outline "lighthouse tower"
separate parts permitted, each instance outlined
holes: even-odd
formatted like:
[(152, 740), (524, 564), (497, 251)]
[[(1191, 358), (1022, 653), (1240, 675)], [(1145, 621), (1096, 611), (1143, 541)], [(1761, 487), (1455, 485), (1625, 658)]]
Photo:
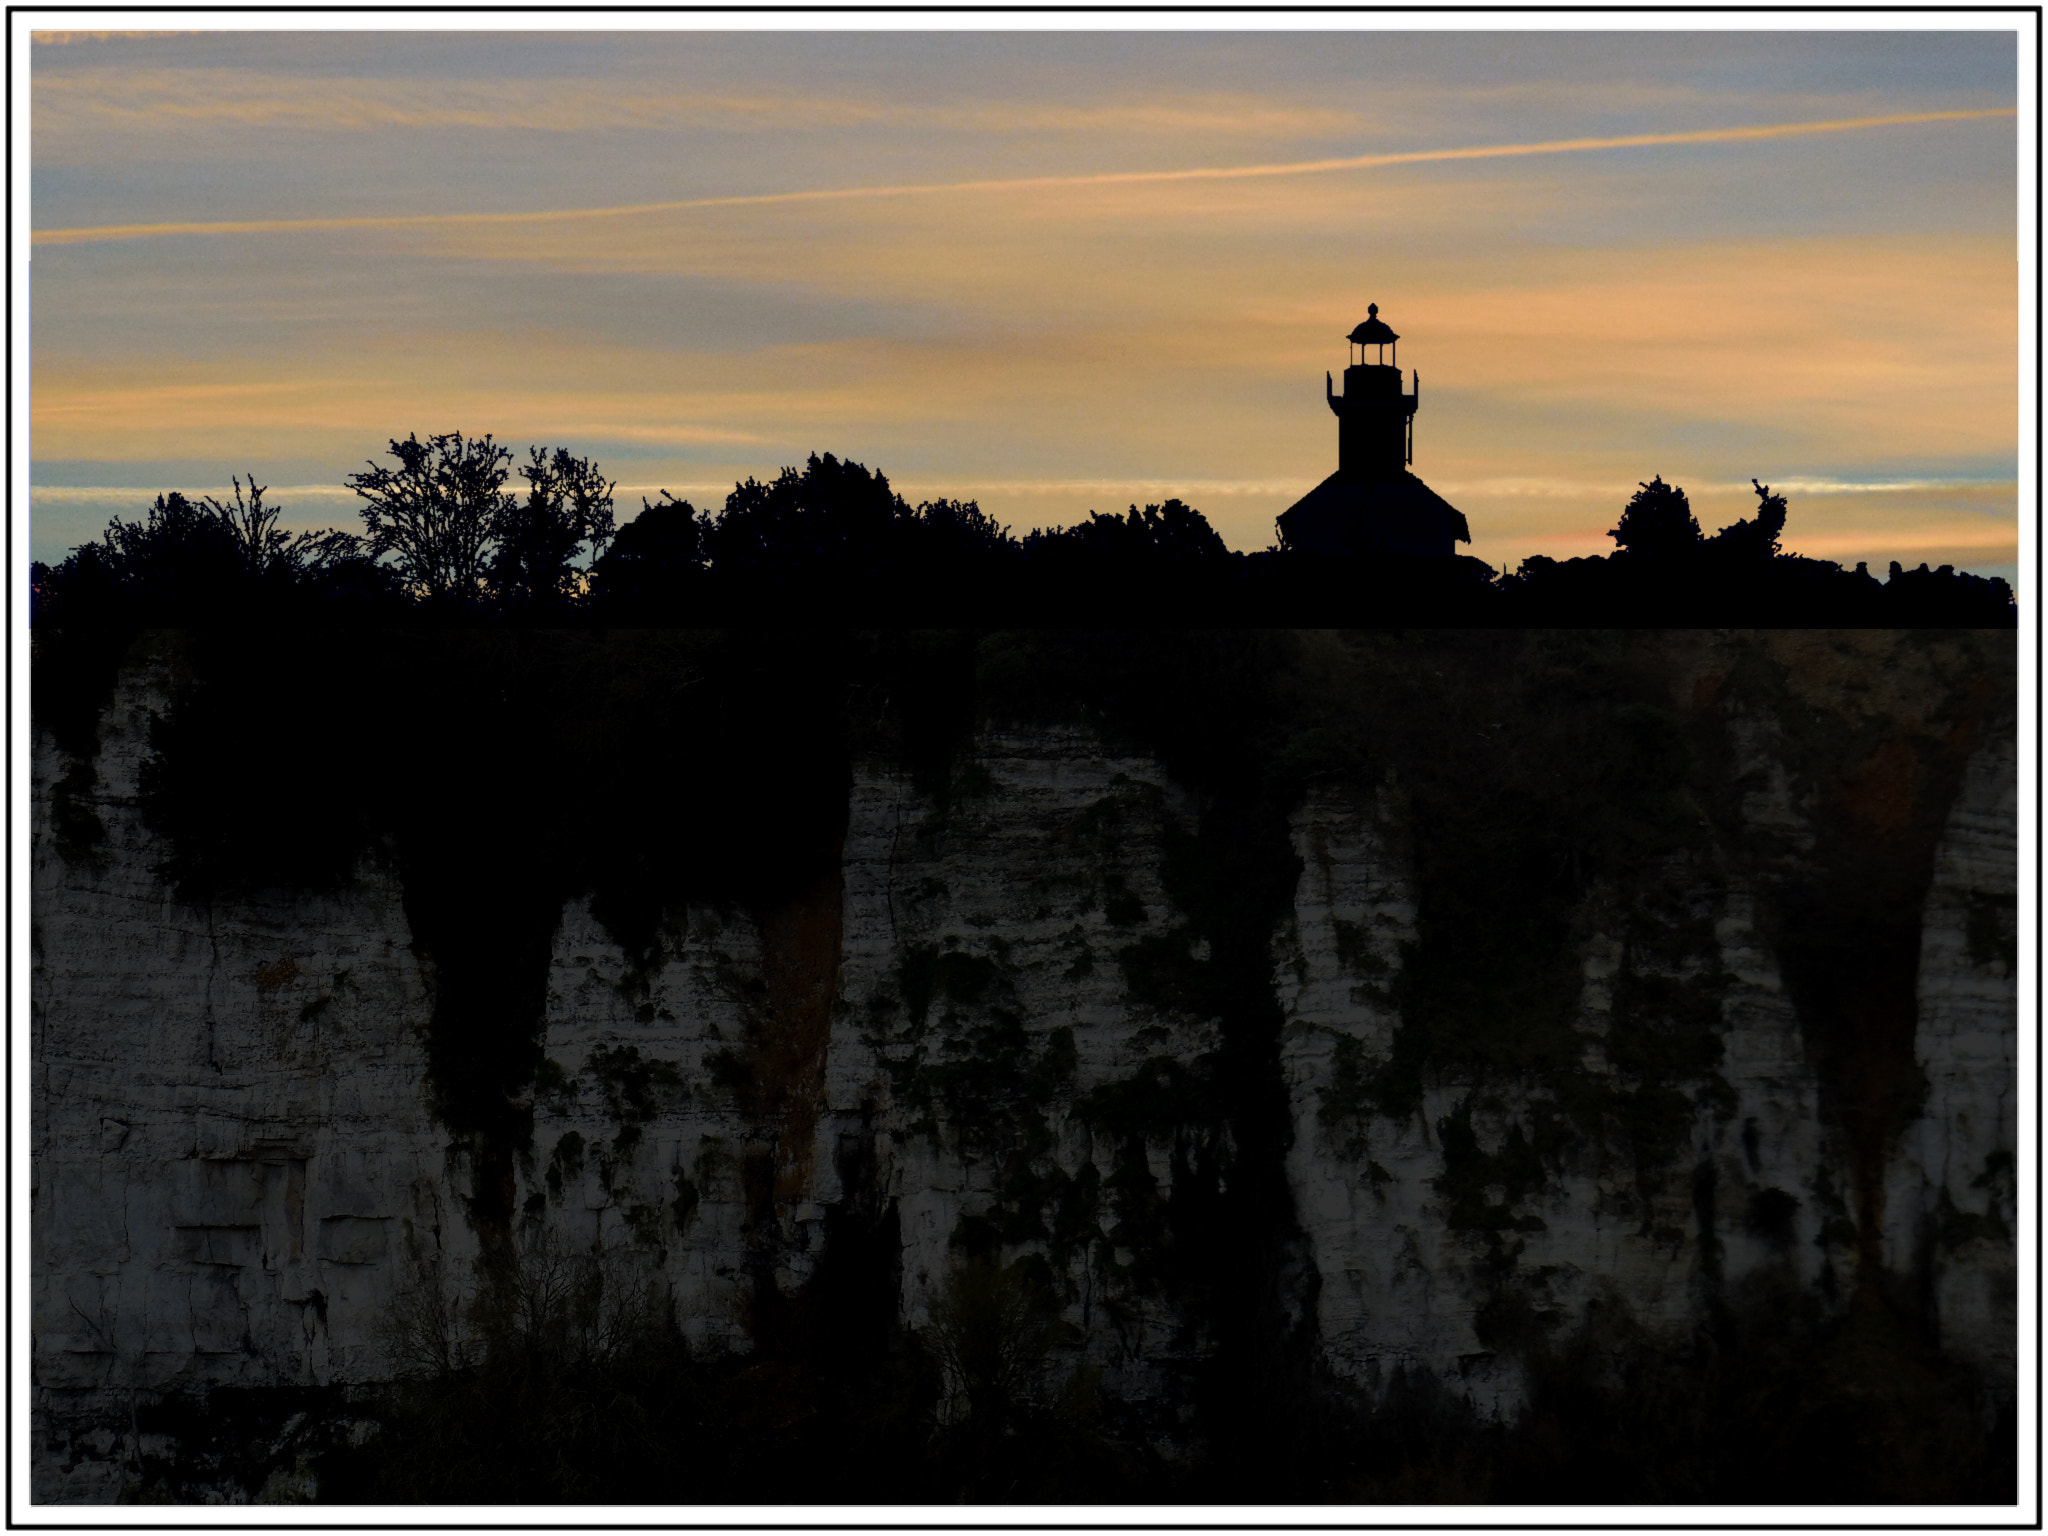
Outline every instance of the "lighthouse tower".
[[(1413, 421), (1419, 402), (1419, 374), (1415, 393), (1403, 394), (1399, 365), (1387, 362), (1390, 348), (1397, 358), (1399, 337), (1378, 316), (1377, 304), (1371, 304), (1367, 321), (1354, 328), (1347, 340), (1358, 357), (1345, 368), (1343, 396), (1336, 395), (1326, 372), (1326, 398), (1331, 409), (1339, 418), (1339, 473), (1360, 480), (1396, 478), (1413, 460)], [(1373, 361), (1366, 360), (1368, 348), (1376, 351)]]
[(1339, 424), (1339, 469), (1276, 520), (1284, 548), (1312, 553), (1452, 556), (1456, 542), (1471, 541), (1466, 518), (1412, 474), (1414, 418), (1419, 404), (1419, 373), (1412, 392), (1405, 391), (1397, 358), (1399, 338), (1371, 304), (1367, 320), (1352, 330), (1341, 396), (1326, 372), (1326, 399)]

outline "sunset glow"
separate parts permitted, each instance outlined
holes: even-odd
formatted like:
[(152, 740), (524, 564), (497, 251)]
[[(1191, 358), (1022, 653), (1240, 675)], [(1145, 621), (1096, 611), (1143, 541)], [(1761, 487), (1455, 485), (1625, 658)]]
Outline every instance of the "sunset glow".
[(31, 52), (33, 548), (49, 560), (165, 489), (201, 493), (255, 473), (301, 525), (353, 522), (342, 480), (393, 437), (455, 430), (590, 454), (619, 482), (622, 518), (663, 487), (715, 509), (734, 482), (828, 451), (884, 471), (907, 497), (970, 497), (1019, 531), (1179, 494), (1239, 549), (1266, 546), (1277, 514), (1336, 466), (1322, 373), (1344, 367), (1346, 334), (1376, 301), (1421, 381), (1414, 470), (1467, 513), (1482, 559), (1598, 553), (1635, 483), (1657, 475), (1685, 487), (1708, 531), (1753, 509), (1752, 476), (1791, 496), (1788, 548), (1845, 562), (1928, 561), (2013, 577), (2022, 449), (2016, 203), (2022, 17), (1992, 16), (1943, 32), (525, 32), (507, 31), (38, 33)]

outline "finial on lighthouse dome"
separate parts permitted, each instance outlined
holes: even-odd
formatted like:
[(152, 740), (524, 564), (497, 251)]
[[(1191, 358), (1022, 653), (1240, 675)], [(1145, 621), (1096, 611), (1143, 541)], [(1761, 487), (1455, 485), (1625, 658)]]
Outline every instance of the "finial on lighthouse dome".
[(1399, 338), (1378, 316), (1377, 303), (1369, 305), (1369, 319), (1353, 330), (1348, 338), (1354, 345), (1382, 345), (1392, 343)]

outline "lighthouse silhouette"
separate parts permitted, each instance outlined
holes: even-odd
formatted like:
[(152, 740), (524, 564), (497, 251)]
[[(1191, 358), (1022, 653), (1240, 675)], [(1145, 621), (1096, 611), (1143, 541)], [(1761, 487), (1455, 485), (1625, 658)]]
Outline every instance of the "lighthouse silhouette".
[(1339, 421), (1339, 469), (1276, 519), (1283, 549), (1316, 554), (1453, 556), (1456, 542), (1471, 542), (1467, 518), (1412, 474), (1414, 417), (1419, 406), (1419, 373), (1413, 394), (1405, 392), (1397, 358), (1398, 335), (1378, 316), (1378, 304), (1370, 304), (1367, 318), (1347, 338), (1356, 355), (1344, 372), (1344, 393), (1337, 394), (1326, 372), (1326, 400)]

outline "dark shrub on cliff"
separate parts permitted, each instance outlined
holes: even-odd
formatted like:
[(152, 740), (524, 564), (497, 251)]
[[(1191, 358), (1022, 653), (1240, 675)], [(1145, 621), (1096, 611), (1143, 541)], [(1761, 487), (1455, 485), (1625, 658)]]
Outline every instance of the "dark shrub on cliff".
[(884, 575), (895, 551), (898, 524), (911, 516), (910, 509), (890, 488), (887, 477), (829, 455), (811, 456), (802, 472), (788, 467), (771, 483), (748, 480), (736, 487), (709, 533), (710, 564), (726, 582), (749, 589), (841, 583), (854, 587)]
[(1200, 512), (1173, 498), (1162, 504), (1132, 505), (1125, 516), (1091, 512), (1086, 520), (1064, 529), (1034, 531), (1022, 543), (1031, 600), (1044, 610), (1092, 622), (1198, 621), (1204, 611), (1236, 607), (1244, 559), (1230, 550)]
[(1852, 572), (1833, 562), (1779, 552), (1788, 511), (1785, 498), (1753, 480), (1760, 501), (1756, 513), (1703, 538), (1682, 490), (1658, 478), (1639, 488), (1611, 535), (1619, 546), (1612, 555), (1559, 561), (1534, 555), (1497, 583), (1503, 600), (1493, 622), (1516, 624), (1747, 626), (2013, 627), (2017, 621), (2010, 588), (2003, 580), (1958, 573), (1950, 566), (1906, 572), (1894, 561), (1888, 582), (1879, 583), (1861, 564)]
[(591, 610), (608, 622), (627, 625), (654, 625), (695, 622), (704, 593), (712, 519), (663, 489), (659, 503), (642, 502), (642, 512), (619, 528), (608, 550), (593, 564), (590, 587)]
[[(811, 618), (866, 622), (907, 612), (927, 621), (944, 613), (964, 618), (991, 601), (1002, 601), (1016, 576), (1018, 548), (1005, 529), (972, 503), (940, 499), (913, 507), (892, 491), (886, 476), (828, 454), (811, 456), (802, 470), (787, 468), (771, 483), (748, 480), (735, 488), (717, 518), (701, 518), (694, 524), (702, 568), (693, 568), (681, 519), (665, 505), (643, 511), (643, 518), (660, 514), (665, 531), (648, 535), (664, 552), (670, 569), (699, 586), (714, 613), (749, 623), (761, 617), (760, 603), (773, 603)], [(606, 597), (625, 586), (607, 570), (600, 586)], [(643, 584), (636, 599), (645, 607), (649, 589)]]
[(31, 624), (38, 629), (205, 627), (244, 623), (291, 624), (397, 616), (403, 599), (391, 569), (374, 563), (360, 538), (338, 529), (288, 532), (279, 527), (280, 507), (264, 502), (265, 490), (252, 479), (246, 500), (238, 478), (232, 504), (207, 496), (194, 501), (175, 491), (157, 496), (140, 522), (113, 518), (101, 538), (83, 545), (54, 567), (38, 562), (31, 566)]
[(1627, 506), (1616, 528), (1609, 532), (1620, 548), (1640, 555), (1655, 557), (1687, 552), (1700, 541), (1700, 529), (1682, 489), (1665, 485), (1660, 476), (1642, 484)]
[(828, 454), (735, 487), (715, 516), (664, 493), (614, 534), (611, 481), (565, 449), (532, 449), (525, 500), (505, 491), (511, 454), (491, 441), (450, 434), (389, 444), (396, 467), (374, 465), (347, 481), (363, 498), (367, 540), (342, 532), (283, 535), (260, 498), (233, 506), (161, 496), (143, 524), (121, 523), (56, 567), (35, 566), (31, 590), (36, 627), (388, 621), (627, 626), (761, 624), (1392, 626), (1845, 625), (2009, 627), (2016, 621), (2007, 585), (1944, 568), (1874, 577), (1781, 551), (1787, 500), (1757, 482), (1758, 511), (1705, 538), (1682, 489), (1655, 477), (1632, 496), (1613, 530), (1613, 555), (1562, 561), (1532, 555), (1510, 576), (1471, 556), (1315, 555), (1276, 547), (1249, 556), (1232, 551), (1201, 512), (1176, 498), (1017, 537), (970, 501), (939, 499), (910, 506), (882, 473)]

